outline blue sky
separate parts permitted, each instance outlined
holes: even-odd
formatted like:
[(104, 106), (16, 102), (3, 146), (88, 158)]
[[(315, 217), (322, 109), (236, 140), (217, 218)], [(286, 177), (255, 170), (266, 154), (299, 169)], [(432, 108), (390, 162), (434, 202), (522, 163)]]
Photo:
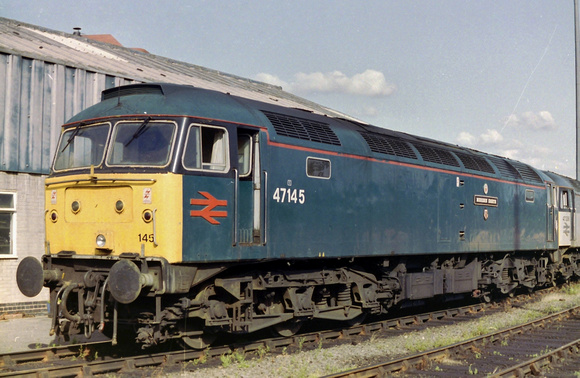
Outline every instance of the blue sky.
[(250, 78), (274, 83), (293, 93), (376, 125), (461, 145), (523, 161), (540, 168), (575, 177), (575, 122), (574, 15), (573, 0), (419, 0), (341, 1), (297, 0), (291, 1), (185, 0), (181, 1), (67, 0), (0, 0), (0, 16), (70, 33), (78, 25), (84, 34), (113, 34), (125, 47), (142, 47), (155, 54)]

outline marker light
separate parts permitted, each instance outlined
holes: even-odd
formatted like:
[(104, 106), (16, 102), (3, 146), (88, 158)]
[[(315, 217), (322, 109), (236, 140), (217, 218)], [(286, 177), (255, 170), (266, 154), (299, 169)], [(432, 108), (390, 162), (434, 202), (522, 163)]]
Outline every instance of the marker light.
[(71, 207), (72, 212), (76, 214), (77, 213), (80, 211), (80, 202), (75, 200), (75, 201), (72, 202)]
[(143, 211), (142, 215), (142, 219), (147, 223), (151, 222), (153, 218), (153, 213), (150, 209)]
[(50, 220), (55, 224), (58, 219), (58, 215), (56, 211), (54, 209), (52, 212), (51, 210), (50, 216)]
[(115, 205), (115, 208), (116, 212), (121, 213), (124, 209), (124, 204), (122, 200), (118, 200)]
[(106, 244), (106, 239), (104, 235), (100, 234), (96, 236), (96, 243), (98, 248), (104, 248)]

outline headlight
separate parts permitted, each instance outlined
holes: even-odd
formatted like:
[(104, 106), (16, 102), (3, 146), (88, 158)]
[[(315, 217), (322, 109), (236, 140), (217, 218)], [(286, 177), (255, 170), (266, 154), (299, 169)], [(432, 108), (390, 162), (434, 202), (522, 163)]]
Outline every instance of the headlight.
[(75, 201), (72, 202), (71, 207), (72, 212), (76, 214), (77, 213), (80, 211), (80, 202), (75, 200)]
[(100, 234), (96, 236), (96, 243), (98, 248), (104, 248), (106, 244), (106, 239), (104, 235)]
[(115, 208), (116, 212), (121, 213), (124, 209), (124, 204), (122, 200), (118, 200), (115, 205)]

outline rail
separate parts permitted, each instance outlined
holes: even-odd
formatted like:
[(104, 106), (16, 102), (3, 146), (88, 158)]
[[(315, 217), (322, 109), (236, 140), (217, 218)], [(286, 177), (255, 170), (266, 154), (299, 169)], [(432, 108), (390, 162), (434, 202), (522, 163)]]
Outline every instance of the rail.
[[(571, 318), (580, 314), (580, 306), (565, 310), (513, 327), (508, 328), (450, 345), (387, 361), (380, 363), (326, 376), (325, 378), (339, 378), (382, 377), (397, 373), (402, 373), (414, 370), (422, 370), (440, 361), (448, 359), (455, 355), (464, 353), (470, 350), (477, 350), (479, 354), (483, 345), (495, 345), (501, 340), (530, 332), (538, 328), (543, 328), (547, 324), (556, 322), (566, 318)], [(490, 376), (497, 377), (518, 377), (539, 372), (544, 367), (556, 356), (567, 350), (573, 353), (575, 345), (579, 345), (580, 339), (558, 349), (513, 366), (498, 373), (494, 372)], [(476, 370), (472, 368), (472, 373)]]

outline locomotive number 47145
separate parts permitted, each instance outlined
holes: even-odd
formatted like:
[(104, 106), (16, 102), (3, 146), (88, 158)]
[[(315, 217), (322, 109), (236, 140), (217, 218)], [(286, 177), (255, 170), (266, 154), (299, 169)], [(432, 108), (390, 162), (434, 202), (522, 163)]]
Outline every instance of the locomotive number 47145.
[(276, 188), (272, 199), (279, 203), (294, 203), (305, 204), (305, 189), (280, 188)]

